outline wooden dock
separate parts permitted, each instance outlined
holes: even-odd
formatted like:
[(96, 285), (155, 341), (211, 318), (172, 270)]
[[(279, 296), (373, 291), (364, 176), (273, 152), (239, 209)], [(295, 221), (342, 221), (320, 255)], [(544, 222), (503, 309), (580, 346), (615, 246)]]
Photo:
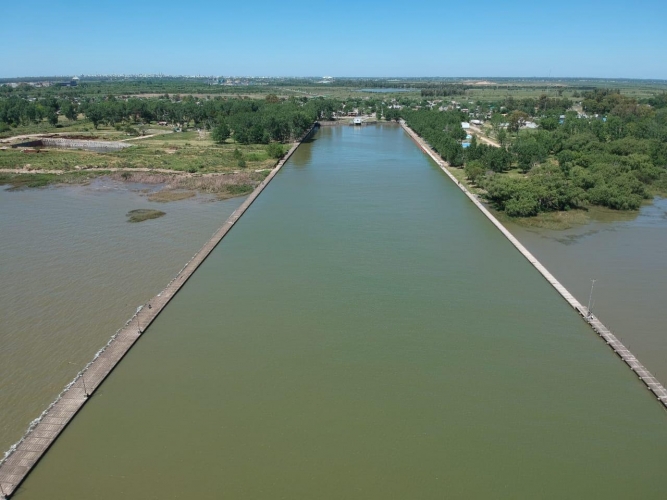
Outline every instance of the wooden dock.
[(148, 327), (239, 219), (275, 176), (298, 147), (318, 126), (314, 125), (286, 154), (269, 174), (214, 234), (208, 242), (202, 247), (165, 288), (145, 305), (138, 309), (136, 314), (119, 330), (114, 334), (105, 347), (100, 350), (93, 359), (61, 393), (53, 403), (35, 420), (31, 424), (22, 439), (11, 447), (0, 462), (0, 498), (5, 499), (11, 496), (59, 435), (130, 349), (143, 332)]
[(495, 217), (479, 200), (476, 195), (472, 193), (464, 186), (458, 180), (448, 169), (447, 163), (420, 137), (401, 119), (401, 125), (407, 133), (427, 155), (431, 157), (450, 178), (515, 247), (542, 275), (558, 292), (580, 315), (607, 344), (636, 374), (661, 403), (667, 409), (667, 390), (639, 361), (609, 329), (571, 294)]

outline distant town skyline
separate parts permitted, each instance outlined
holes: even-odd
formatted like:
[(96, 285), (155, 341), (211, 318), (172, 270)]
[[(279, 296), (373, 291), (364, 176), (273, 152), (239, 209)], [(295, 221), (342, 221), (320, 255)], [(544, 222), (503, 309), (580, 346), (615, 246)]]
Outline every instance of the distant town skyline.
[(507, 4), (481, 0), (473, 4), (426, 1), (419, 4), (391, 1), (337, 2), (334, 7), (285, 0), (279, 8), (265, 0), (225, 5), (206, 0), (191, 7), (168, 0), (135, 2), (125, 0), (62, 4), (38, 0), (31, 4), (29, 17), (16, 1), (4, 7), (6, 21), (2, 31), (13, 47), (0, 53), (0, 78), (58, 75), (131, 74), (269, 76), (331, 76), (402, 77), (429, 76), (450, 77), (518, 77), (667, 79), (667, 34), (661, 25), (667, 17), (667, 4), (658, 0), (637, 0), (631, 3), (614, 0), (604, 2), (564, 0), (553, 5), (520, 0)]

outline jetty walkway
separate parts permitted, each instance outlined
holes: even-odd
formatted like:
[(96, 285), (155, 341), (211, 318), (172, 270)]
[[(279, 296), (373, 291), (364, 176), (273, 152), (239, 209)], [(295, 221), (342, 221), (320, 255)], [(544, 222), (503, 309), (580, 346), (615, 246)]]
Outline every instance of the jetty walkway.
[(575, 298), (495, 217), (479, 200), (476, 195), (472, 193), (449, 171), (447, 163), (417, 134), (401, 119), (401, 126), (420, 148), (435, 161), (438, 165), (480, 210), (542, 275), (557, 291), (581, 316), (607, 344), (634, 372), (663, 405), (667, 409), (667, 390), (639, 361), (615, 335), (594, 315)]
[(208, 256), (275, 176), (299, 146), (319, 125), (315, 124), (299, 141), (295, 143), (269, 174), (213, 235), (209, 241), (201, 248), (168, 285), (145, 305), (139, 308), (134, 316), (118, 331), (114, 334), (105, 347), (98, 352), (93, 359), (61, 393), (53, 403), (35, 420), (31, 424), (22, 439), (11, 447), (0, 462), (0, 498), (5, 499), (11, 496), (59, 435), (130, 349), (145, 330), (154, 320)]

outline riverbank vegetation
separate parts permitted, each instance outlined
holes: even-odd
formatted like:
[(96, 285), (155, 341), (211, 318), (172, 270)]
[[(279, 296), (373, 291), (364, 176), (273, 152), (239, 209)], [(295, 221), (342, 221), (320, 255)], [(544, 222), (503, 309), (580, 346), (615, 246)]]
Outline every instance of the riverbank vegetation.
[[(657, 82), (553, 81), (496, 79), (492, 82), (446, 79), (338, 79), (335, 83), (304, 79), (146, 79), (84, 79), (75, 87), (41, 87), (25, 83), (12, 87), (0, 85), (0, 137), (32, 132), (64, 132), (70, 137), (110, 140), (130, 139), (133, 146), (115, 153), (46, 149), (34, 154), (7, 148), (0, 150), (0, 168), (45, 174), (23, 182), (18, 174), (12, 174), (11, 183), (40, 186), (57, 178), (47, 174), (85, 171), (90, 175), (116, 171), (129, 172), (135, 177), (146, 170), (157, 175), (184, 174), (177, 190), (201, 176), (197, 190), (224, 186), (221, 197), (250, 189), (257, 180), (242, 181), (236, 188), (226, 180), (221, 183), (208, 178), (220, 174), (258, 173), (268, 171), (294, 141), (316, 120), (347, 119), (349, 114), (372, 115), (388, 121), (403, 118), (452, 166), (462, 168), (460, 176), (499, 210), (512, 217), (529, 217), (541, 214), (600, 206), (621, 210), (634, 210), (654, 194), (667, 192), (665, 175), (667, 131), (665, 86)], [(478, 129), (462, 130), (461, 122), (476, 120)], [(254, 99), (232, 97), (232, 91), (251, 93)], [(500, 148), (481, 141), (483, 137), (492, 138)]]
[(86, 172), (69, 172), (65, 174), (46, 173), (28, 174), (5, 172), (0, 172), (0, 186), (9, 186), (9, 190), (17, 190), (29, 188), (40, 188), (55, 184), (84, 184), (90, 181), (91, 178), (97, 175)]
[[(11, 170), (13, 185), (29, 186), (57, 182), (60, 178), (51, 176), (21, 180), (21, 174), (61, 174), (73, 171), (86, 171), (91, 175), (122, 171), (128, 175), (136, 170), (165, 174), (172, 172), (204, 177), (197, 183), (197, 188), (209, 192), (220, 189), (216, 194), (222, 198), (247, 194), (255, 186), (287, 151), (286, 144), (299, 139), (318, 119), (329, 120), (342, 103), (324, 99), (293, 98), (284, 100), (271, 93), (265, 99), (257, 100), (163, 96), (151, 99), (123, 98), (112, 96), (85, 98), (74, 101), (63, 98), (24, 99), (14, 95), (0, 101), (0, 120), (6, 132), (16, 131), (27, 132), (31, 126), (45, 131), (46, 114), (57, 118), (48, 122), (54, 132), (67, 131), (57, 136), (67, 138), (105, 140), (129, 140), (132, 146), (115, 152), (102, 152), (25, 147), (0, 149), (0, 169)], [(243, 171), (255, 172), (235, 187), (232, 182), (239, 176), (228, 176), (223, 183), (210, 178), (218, 174), (238, 173)], [(19, 138), (14, 143), (31, 137)], [(173, 200), (173, 193), (166, 197)]]
[[(509, 134), (501, 147), (482, 144), (473, 136), (465, 148), (455, 142), (463, 134), (448, 129), (442, 124), (455, 122), (456, 114), (426, 110), (404, 112), (407, 123), (433, 146), (440, 155), (454, 167), (464, 166), (466, 177), (494, 207), (512, 217), (531, 217), (541, 213), (564, 211), (591, 206), (600, 206), (618, 210), (635, 210), (654, 195), (667, 192), (667, 107), (659, 94), (653, 101), (653, 105), (641, 103), (616, 91), (600, 89), (582, 94), (582, 112), (573, 111), (567, 100), (543, 96), (535, 100), (506, 100), (502, 106), (504, 123), (495, 120), (497, 133)], [(524, 124), (532, 120), (539, 122), (539, 128), (511, 131), (512, 115), (521, 117)]]

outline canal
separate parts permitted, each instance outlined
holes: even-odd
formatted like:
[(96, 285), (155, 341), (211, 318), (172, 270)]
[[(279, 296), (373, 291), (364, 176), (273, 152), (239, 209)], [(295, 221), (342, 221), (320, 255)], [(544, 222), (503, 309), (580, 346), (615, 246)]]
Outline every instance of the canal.
[(310, 143), (304, 144), (159, 317), (34, 470), (15, 496), (22, 500), (88, 498), (360, 498), (662, 498), (667, 448), (667, 414), (638, 380), (515, 249), (396, 125), (322, 128)]

